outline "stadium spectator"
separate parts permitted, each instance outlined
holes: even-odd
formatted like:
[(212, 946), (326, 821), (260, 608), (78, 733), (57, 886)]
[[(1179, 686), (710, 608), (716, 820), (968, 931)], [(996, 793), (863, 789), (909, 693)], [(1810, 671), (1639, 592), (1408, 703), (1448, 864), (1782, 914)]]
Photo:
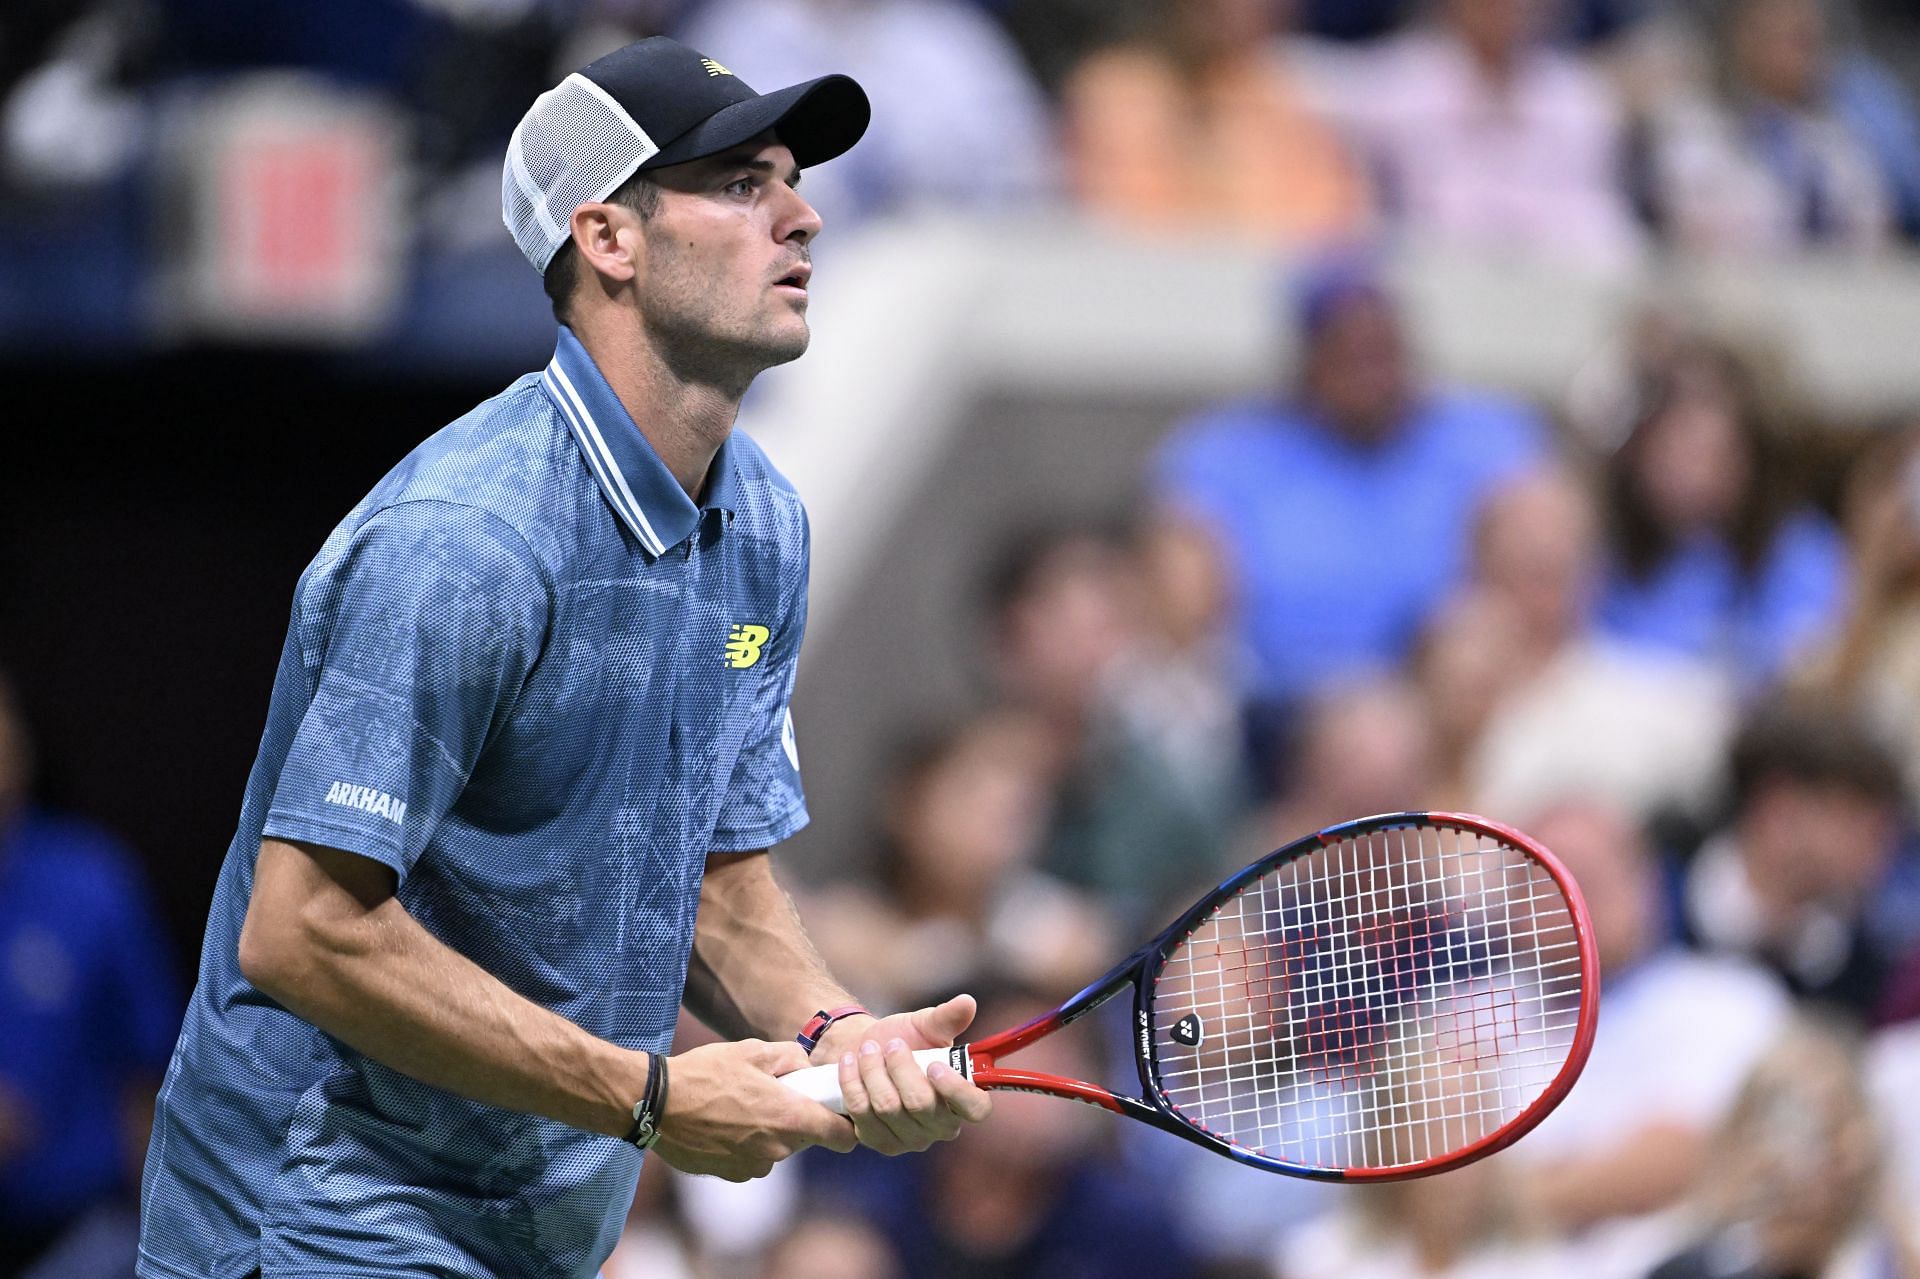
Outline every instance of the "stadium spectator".
[[(1177, 901), (1199, 880), (1212, 877), (1243, 806), (1230, 733), (1207, 742), (1205, 734), (1229, 730), (1233, 715), (1198, 652), (1178, 653), (1173, 646), (1205, 646), (1211, 619), (1181, 614), (1215, 608), (1202, 597), (1182, 605), (1173, 597), (1190, 590), (1203, 597), (1216, 589), (1201, 579), (1214, 568), (1192, 557), (1193, 546), (1145, 531), (1134, 548), (1094, 527), (1070, 525), (1015, 536), (991, 569), (986, 584), (988, 662), (995, 691), (1010, 704), (1028, 711), (1044, 729), (1055, 781), (1051, 824), (1044, 841), (1043, 865), (1071, 883), (1098, 891), (1133, 923), (1156, 921), (1170, 895)], [(1143, 574), (1169, 593), (1156, 608), (1144, 603)]]
[(1501, 1159), (1519, 1215), (1581, 1237), (1582, 1254), (1606, 1256), (1626, 1244), (1623, 1229), (1594, 1229), (1669, 1207), (1680, 1200), (1706, 1165), (1708, 1143), (1730, 1110), (1743, 1081), (1787, 1022), (1790, 1001), (1773, 977), (1742, 960), (1693, 954), (1677, 946), (1664, 913), (1660, 870), (1642, 830), (1624, 810), (1603, 800), (1580, 797), (1564, 800), (1522, 819), (1526, 829), (1555, 851), (1581, 886), (1591, 915), (1601, 971), (1602, 1002), (1594, 1046), (1578, 1084), (1559, 1107)]
[[(1920, 794), (1920, 427), (1910, 427), (1876, 443), (1857, 459), (1846, 490), (1843, 513), (1856, 567), (1854, 589), (1835, 627), (1836, 639), (1793, 671), (1792, 684), (1798, 692), (1846, 707), (1872, 725), (1897, 754), (1909, 798)], [(1910, 952), (1902, 970), (1893, 977), (1878, 1019), (1889, 1022), (1920, 1016), (1920, 849), (1909, 834), (1874, 900), (1874, 916), (1891, 946)]]
[(1709, 82), (1698, 91), (1676, 93), (1651, 118), (1651, 195), (1654, 214), (1667, 238), (1690, 253), (1725, 255), (1781, 254), (1812, 245), (1876, 251), (1893, 237), (1901, 200), (1920, 190), (1920, 128), (1898, 90), (1868, 66), (1841, 76), (1830, 44), (1826, 8), (1817, 0), (1730, 0), (1714, 9), (1708, 35)]
[(1484, 495), (1543, 456), (1544, 426), (1529, 409), (1499, 397), (1423, 385), (1396, 299), (1369, 265), (1342, 258), (1312, 265), (1297, 287), (1294, 307), (1304, 350), (1293, 386), (1281, 393), (1222, 405), (1183, 425), (1163, 447), (1156, 464), (1156, 499), (1168, 518), (1193, 524), (1216, 538), (1228, 566), (1240, 643), (1249, 660), (1247, 696), (1255, 705), (1255, 760), (1268, 765), (1287, 711), (1331, 680), (1398, 666), (1426, 619), (1463, 577), (1472, 512)]
[(1543, 42), (1547, 0), (1440, 0), (1435, 22), (1368, 53), (1329, 87), (1334, 103), (1378, 177), (1387, 216), (1411, 237), (1482, 253), (1516, 254), (1613, 271), (1634, 264), (1643, 242), (1621, 182), (1626, 116), (1610, 85), (1593, 68)]
[(1781, 389), (1764, 385), (1756, 364), (1724, 343), (1690, 339), (1644, 386), (1638, 423), (1608, 464), (1607, 491), (1611, 568), (1599, 604), (1599, 625), (1617, 638), (1713, 662), (1727, 670), (1746, 693), (1763, 688), (1824, 634), (1843, 603), (1848, 570), (1844, 540), (1833, 524), (1803, 501), (1785, 464)]
[(1170, 0), (1147, 37), (1091, 54), (1069, 77), (1062, 95), (1065, 135), (1076, 191), (1086, 206), (1127, 225), (1163, 229), (1232, 229), (1251, 236), (1293, 244), (1350, 240), (1365, 231), (1371, 215), (1371, 198), (1364, 175), (1329, 122), (1321, 116), (1279, 36), (1290, 22), (1295, 0)]
[(993, 20), (962, 0), (712, 0), (694, 10), (679, 38), (693, 47), (726, 50), (730, 66), (751, 85), (795, 83), (836, 70), (856, 77), (873, 103), (872, 124), (860, 148), (807, 178), (808, 198), (830, 223), (842, 228), (877, 212), (929, 207), (982, 211), (1025, 204), (1045, 194), (1052, 181), (1055, 147), (1047, 107), (1013, 44)]
[[(978, 1279), (982, 1276), (1125, 1276), (1129, 1279), (1181, 1279), (1194, 1273), (1190, 1249), (1170, 1196), (1157, 1180), (1112, 1158), (1112, 1117), (1056, 1098), (1002, 1091), (996, 1094), (994, 1117), (961, 1140), (919, 1159), (890, 1161), (864, 1150), (844, 1159), (801, 1157), (815, 1195), (829, 1210), (864, 1215), (892, 1242), (907, 1279)], [(1080, 1079), (1101, 1079), (1101, 1038), (1090, 1023), (1042, 1039), (1021, 1050), (1018, 1067)], [(1054, 1007), (1059, 993), (1001, 980), (970, 980), (967, 988), (979, 992), (979, 1027), (1015, 1026)]]
[(1433, 804), (1438, 810), (1479, 811), (1478, 755), (1489, 724), (1512, 689), (1522, 653), (1524, 634), (1518, 608), (1501, 595), (1483, 588), (1467, 587), (1455, 593), (1429, 620), (1410, 659), (1408, 673), (1426, 712), (1432, 735), (1436, 775)]
[(1885, 997), (1896, 957), (1871, 916), (1872, 900), (1888, 872), (1901, 819), (1902, 792), (1897, 764), (1880, 742), (1846, 711), (1817, 703), (1782, 699), (1761, 706), (1741, 729), (1731, 752), (1732, 817), (1691, 860), (1680, 883), (1680, 918), (1688, 939), (1701, 949), (1749, 957), (1774, 970), (1795, 993), (1865, 1019)]
[(1886, 1158), (1884, 1196), (1886, 1222), (1896, 1238), (1903, 1266), (1893, 1271), (1902, 1279), (1920, 1279), (1920, 1009), (1915, 1021), (1881, 1031), (1868, 1043), (1864, 1066)]
[(1880, 1143), (1855, 1048), (1845, 1034), (1817, 1020), (1792, 1025), (1753, 1072), (1715, 1143), (1709, 1172), (1701, 1178), (1695, 1198), (1695, 1239), (1653, 1270), (1648, 1279), (1776, 1279), (1781, 1276), (1843, 1276), (1893, 1273), (1895, 1240), (1881, 1213)]
[(1255, 816), (1255, 833), (1245, 849), (1244, 861), (1337, 822), (1376, 813), (1432, 808), (1436, 770), (1431, 730), (1423, 702), (1409, 685), (1393, 675), (1326, 688), (1301, 713), (1293, 748), (1283, 768), (1285, 786), (1278, 799)]
[[(1477, 599), (1503, 601), (1518, 624), (1518, 644), (1504, 653), (1503, 685), (1466, 760), (1474, 811), (1514, 813), (1533, 809), (1572, 789), (1617, 803), (1644, 821), (1672, 811), (1703, 819), (1712, 801), (1736, 712), (1729, 684), (1706, 662), (1620, 642), (1593, 630), (1592, 610), (1604, 573), (1596, 504), (1588, 489), (1569, 473), (1545, 469), (1517, 479), (1488, 498), (1476, 522), (1472, 589)], [(1472, 617), (1458, 617), (1456, 623), (1473, 628)]]
[(1138, 521), (1122, 544), (1133, 586), (1129, 608), (1139, 619), (1136, 651), (1123, 663), (1110, 687), (1111, 714), (1120, 740), (1137, 743), (1141, 758), (1178, 783), (1199, 830), (1193, 865), (1163, 878), (1155, 875), (1147, 886), (1158, 898), (1196, 884), (1193, 871), (1210, 882), (1225, 868), (1217, 859), (1234, 825), (1251, 802), (1239, 737), (1239, 691), (1245, 662), (1230, 628), (1230, 584), (1215, 540), (1193, 526), (1150, 520)]
[(1079, 893), (1033, 866), (1048, 817), (1050, 762), (1045, 737), (1028, 716), (1011, 712), (989, 712), (924, 734), (893, 754), (892, 774), (882, 789), (882, 849), (876, 886), (863, 881), (839, 884), (802, 897), (801, 908), (826, 959), (863, 998), (892, 1002), (939, 990), (989, 961), (1026, 976), (1040, 985), (1080, 985), (1110, 958), (1113, 939), (1103, 911)]
[(1809, 694), (1835, 698), (1868, 717), (1899, 747), (1910, 792), (1920, 795), (1920, 422), (1868, 448), (1850, 473), (1843, 513), (1854, 568), (1852, 590), (1828, 645), (1809, 655), (1792, 674), (1794, 683)]
[(11, 689), (0, 673), (0, 1275), (13, 1275), (69, 1232), (84, 1233), (90, 1256), (98, 1259), (103, 1225), (86, 1221), (95, 1210), (106, 1214), (104, 1247), (122, 1269), (131, 1270), (134, 1241), (128, 1210), (159, 1082), (179, 1023), (180, 1001), (153, 905), (129, 853), (110, 835), (82, 819), (54, 814), (32, 804), (33, 748)]

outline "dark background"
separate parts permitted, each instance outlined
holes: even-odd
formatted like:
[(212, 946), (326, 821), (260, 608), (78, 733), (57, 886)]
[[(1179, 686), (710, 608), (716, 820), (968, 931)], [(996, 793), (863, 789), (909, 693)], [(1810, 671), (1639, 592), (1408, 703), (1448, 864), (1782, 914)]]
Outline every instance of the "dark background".
[(102, 821), (142, 855), (185, 972), (192, 971), (214, 879), (233, 833), (285, 632), (295, 581), (335, 522), (416, 442), (506, 383), (375, 378), (324, 360), (209, 350), (128, 361), (0, 363), (8, 406), (4, 462), (0, 460), (0, 664), (13, 674), (39, 748), (41, 798)]

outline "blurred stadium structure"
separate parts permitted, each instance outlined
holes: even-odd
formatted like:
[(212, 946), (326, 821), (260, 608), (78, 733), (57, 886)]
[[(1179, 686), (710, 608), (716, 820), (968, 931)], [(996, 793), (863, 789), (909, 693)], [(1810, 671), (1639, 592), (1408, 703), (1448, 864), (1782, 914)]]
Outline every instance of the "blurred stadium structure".
[[(806, 185), (824, 214), (808, 357), (761, 380), (741, 418), (808, 499), (815, 539), (812, 626), (795, 710), (815, 824), (779, 853), (826, 945), (892, 999), (977, 980), (1007, 1005), (1037, 1002), (1233, 865), (1351, 807), (1467, 806), (1512, 793), (1579, 850), (1614, 950), (1590, 1110), (1550, 1139), (1422, 1186), (1354, 1193), (1278, 1182), (1054, 1115), (918, 1167), (806, 1159), (745, 1191), (651, 1173), (609, 1276), (1106, 1274), (1115, 1239), (1054, 1246), (1081, 1213), (1128, 1221), (1129, 1275), (1920, 1279), (1920, 597), (1920, 17), (1906, 0), (965, 0), (14, 0), (0, 16), (0, 364), (8, 393), (0, 487), (0, 734), (0, 1275), (126, 1275), (126, 1178), (108, 1134), (68, 1184), (48, 1173), (58, 1116), (151, 1084), (146, 1046), (100, 1073), (99, 1012), (132, 996), (63, 948), (78, 908), (20, 867), (85, 867), (131, 938), (163, 920), (185, 976), (257, 734), (294, 579), (333, 522), (416, 440), (547, 358), (551, 317), (498, 220), (499, 160), (510, 126), (538, 90), (603, 49), (653, 31), (681, 31), (762, 87), (833, 68), (859, 75), (876, 99), (875, 134)], [(1498, 543), (1500, 478), (1456, 490), (1394, 442), (1432, 437), (1474, 455), (1493, 430), (1485, 390), (1592, 503), (1540, 501)], [(1393, 597), (1376, 653), (1288, 699), (1257, 690), (1251, 651), (1299, 618)], [(1251, 422), (1313, 462), (1222, 474), (1194, 461)], [(1676, 784), (1653, 797), (1571, 779), (1625, 776), (1657, 748)], [(1350, 551), (1410, 528), (1431, 581)], [(912, 974), (881, 956), (924, 954), (934, 942), (967, 962)], [(105, 825), (135, 851), (39, 816), (55, 808)], [(1351, 279), (1321, 296), (1301, 287), (1332, 255)], [(1516, 791), (1513, 760), (1559, 781)]]

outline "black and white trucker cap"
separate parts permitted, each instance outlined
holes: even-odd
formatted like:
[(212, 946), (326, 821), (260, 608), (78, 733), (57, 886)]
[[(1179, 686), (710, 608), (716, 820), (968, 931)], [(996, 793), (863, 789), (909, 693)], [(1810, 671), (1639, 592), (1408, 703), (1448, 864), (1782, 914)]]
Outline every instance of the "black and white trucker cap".
[(506, 155), (502, 191), (503, 218), (524, 256), (541, 273), (568, 239), (571, 214), (582, 204), (603, 200), (637, 171), (686, 162), (717, 153), (773, 129), (803, 168), (829, 160), (851, 148), (864, 132), (870, 117), (869, 101), (860, 86), (846, 75), (830, 75), (761, 95), (720, 63), (667, 37), (650, 37), (599, 58), (538, 97), (514, 131)]

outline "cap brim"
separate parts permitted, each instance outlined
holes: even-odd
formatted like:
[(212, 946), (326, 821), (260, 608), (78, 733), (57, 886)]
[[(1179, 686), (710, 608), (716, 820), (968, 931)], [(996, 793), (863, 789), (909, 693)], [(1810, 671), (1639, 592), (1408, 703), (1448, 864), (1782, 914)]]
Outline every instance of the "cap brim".
[(802, 169), (833, 159), (851, 148), (865, 132), (870, 119), (870, 104), (862, 87), (847, 75), (830, 75), (762, 95), (723, 108), (663, 148), (639, 168), (649, 170), (699, 159), (724, 151), (772, 130), (791, 151)]

